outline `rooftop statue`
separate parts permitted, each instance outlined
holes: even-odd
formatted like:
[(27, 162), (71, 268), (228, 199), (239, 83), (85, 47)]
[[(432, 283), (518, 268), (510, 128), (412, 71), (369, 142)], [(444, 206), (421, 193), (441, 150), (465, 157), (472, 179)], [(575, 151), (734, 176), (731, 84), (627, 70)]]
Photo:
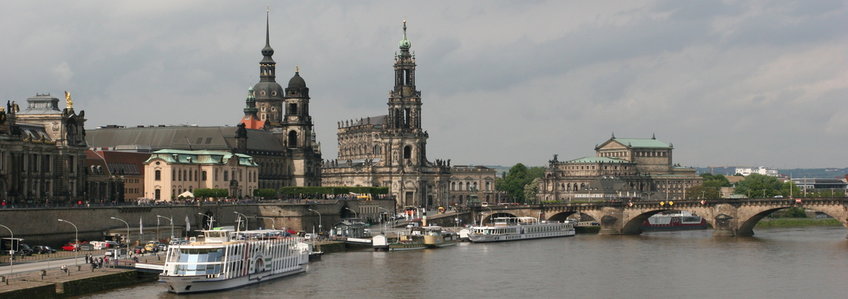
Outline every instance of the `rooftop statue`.
[(65, 91), (66, 106), (68, 109), (72, 109), (73, 107), (73, 102), (71, 97), (71, 93), (67, 91)]

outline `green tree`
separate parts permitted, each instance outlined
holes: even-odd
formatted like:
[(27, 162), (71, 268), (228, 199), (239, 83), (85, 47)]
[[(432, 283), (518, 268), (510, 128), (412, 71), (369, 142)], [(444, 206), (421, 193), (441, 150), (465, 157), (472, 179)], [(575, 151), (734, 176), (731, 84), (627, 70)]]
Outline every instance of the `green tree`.
[(774, 177), (756, 174), (751, 174), (737, 184), (735, 192), (737, 194), (742, 194), (752, 198), (772, 197), (778, 195), (783, 195), (782, 190), (783, 184), (778, 179)]
[(226, 197), (230, 194), (229, 193), (227, 189), (205, 188), (199, 188), (194, 190), (194, 193), (195, 197), (200, 198), (211, 198)]
[(688, 198), (715, 199), (721, 199), (721, 194), (720, 189), (723, 187), (730, 187), (731, 185), (727, 178), (723, 174), (716, 175), (705, 173), (700, 175), (703, 179), (703, 184), (691, 187), (686, 190)]
[(506, 174), (496, 180), (496, 190), (503, 191), (507, 193), (512, 198), (514, 202), (528, 202), (525, 196), (525, 186), (537, 178), (540, 178), (544, 176), (545, 169), (541, 167), (536, 167), (528, 168), (520, 162), (511, 168)]
[(537, 194), (539, 190), (539, 185), (543, 179), (539, 178), (534, 178), (531, 182), (525, 185), (523, 195), (524, 193), (524, 198), (526, 202), (535, 203), (540, 201), (537, 197)]
[(255, 189), (253, 195), (258, 197), (267, 198), (275, 198), (278, 192), (274, 189)]

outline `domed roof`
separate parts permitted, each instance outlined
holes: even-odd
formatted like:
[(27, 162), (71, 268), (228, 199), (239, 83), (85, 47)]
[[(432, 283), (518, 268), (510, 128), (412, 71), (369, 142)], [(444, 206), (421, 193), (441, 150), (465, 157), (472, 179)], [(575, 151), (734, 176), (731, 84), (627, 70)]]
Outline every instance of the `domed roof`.
[(273, 98), (277, 98), (282, 99), (283, 95), (283, 89), (277, 82), (271, 81), (261, 81), (253, 86), (254, 94), (255, 98), (259, 100), (264, 99)]
[(299, 71), (296, 71), (293, 77), (289, 80), (288, 87), (289, 88), (306, 88), (306, 84), (304, 79), (299, 75)]
[(404, 18), (403, 23), (403, 39), (399, 41), (399, 46), (401, 49), (408, 50), (411, 46), (411, 42), (408, 40), (406, 32), (406, 21)]

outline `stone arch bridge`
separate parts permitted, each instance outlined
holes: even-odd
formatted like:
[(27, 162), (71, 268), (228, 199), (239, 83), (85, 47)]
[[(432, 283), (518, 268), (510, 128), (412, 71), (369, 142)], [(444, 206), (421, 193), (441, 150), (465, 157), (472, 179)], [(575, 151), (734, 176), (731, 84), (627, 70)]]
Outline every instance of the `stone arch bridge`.
[(650, 216), (665, 211), (689, 211), (702, 217), (715, 229), (714, 236), (750, 236), (754, 234), (753, 229), (761, 219), (776, 211), (787, 208), (798, 207), (822, 212), (840, 221), (844, 226), (848, 228), (848, 198), (840, 197), (836, 198), (755, 199), (729, 199), (701, 201), (697, 200), (671, 201), (650, 201), (581, 203), (510, 206), (476, 207), (471, 210), (475, 222), (489, 223), (493, 217), (506, 216), (528, 216), (560, 221), (577, 213), (588, 215), (601, 225), (600, 234), (641, 234), (641, 224)]

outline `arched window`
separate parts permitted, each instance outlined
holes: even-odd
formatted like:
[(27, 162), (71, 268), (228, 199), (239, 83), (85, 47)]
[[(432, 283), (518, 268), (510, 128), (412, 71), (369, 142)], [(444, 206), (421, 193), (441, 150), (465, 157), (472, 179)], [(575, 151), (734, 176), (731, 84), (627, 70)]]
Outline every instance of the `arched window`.
[(412, 147), (408, 145), (404, 147), (403, 158), (406, 159), (411, 159), (412, 151)]
[[(155, 170), (155, 179), (156, 181), (160, 181), (161, 179), (161, 170)], [(158, 192), (158, 189), (157, 190)]]
[(293, 130), (288, 133), (288, 147), (293, 148), (293, 147), (297, 147), (297, 139), (298, 135), (296, 131), (294, 130)]
[(378, 155), (381, 153), (381, 149), (379, 145), (374, 145), (373, 152), (373, 154)]

